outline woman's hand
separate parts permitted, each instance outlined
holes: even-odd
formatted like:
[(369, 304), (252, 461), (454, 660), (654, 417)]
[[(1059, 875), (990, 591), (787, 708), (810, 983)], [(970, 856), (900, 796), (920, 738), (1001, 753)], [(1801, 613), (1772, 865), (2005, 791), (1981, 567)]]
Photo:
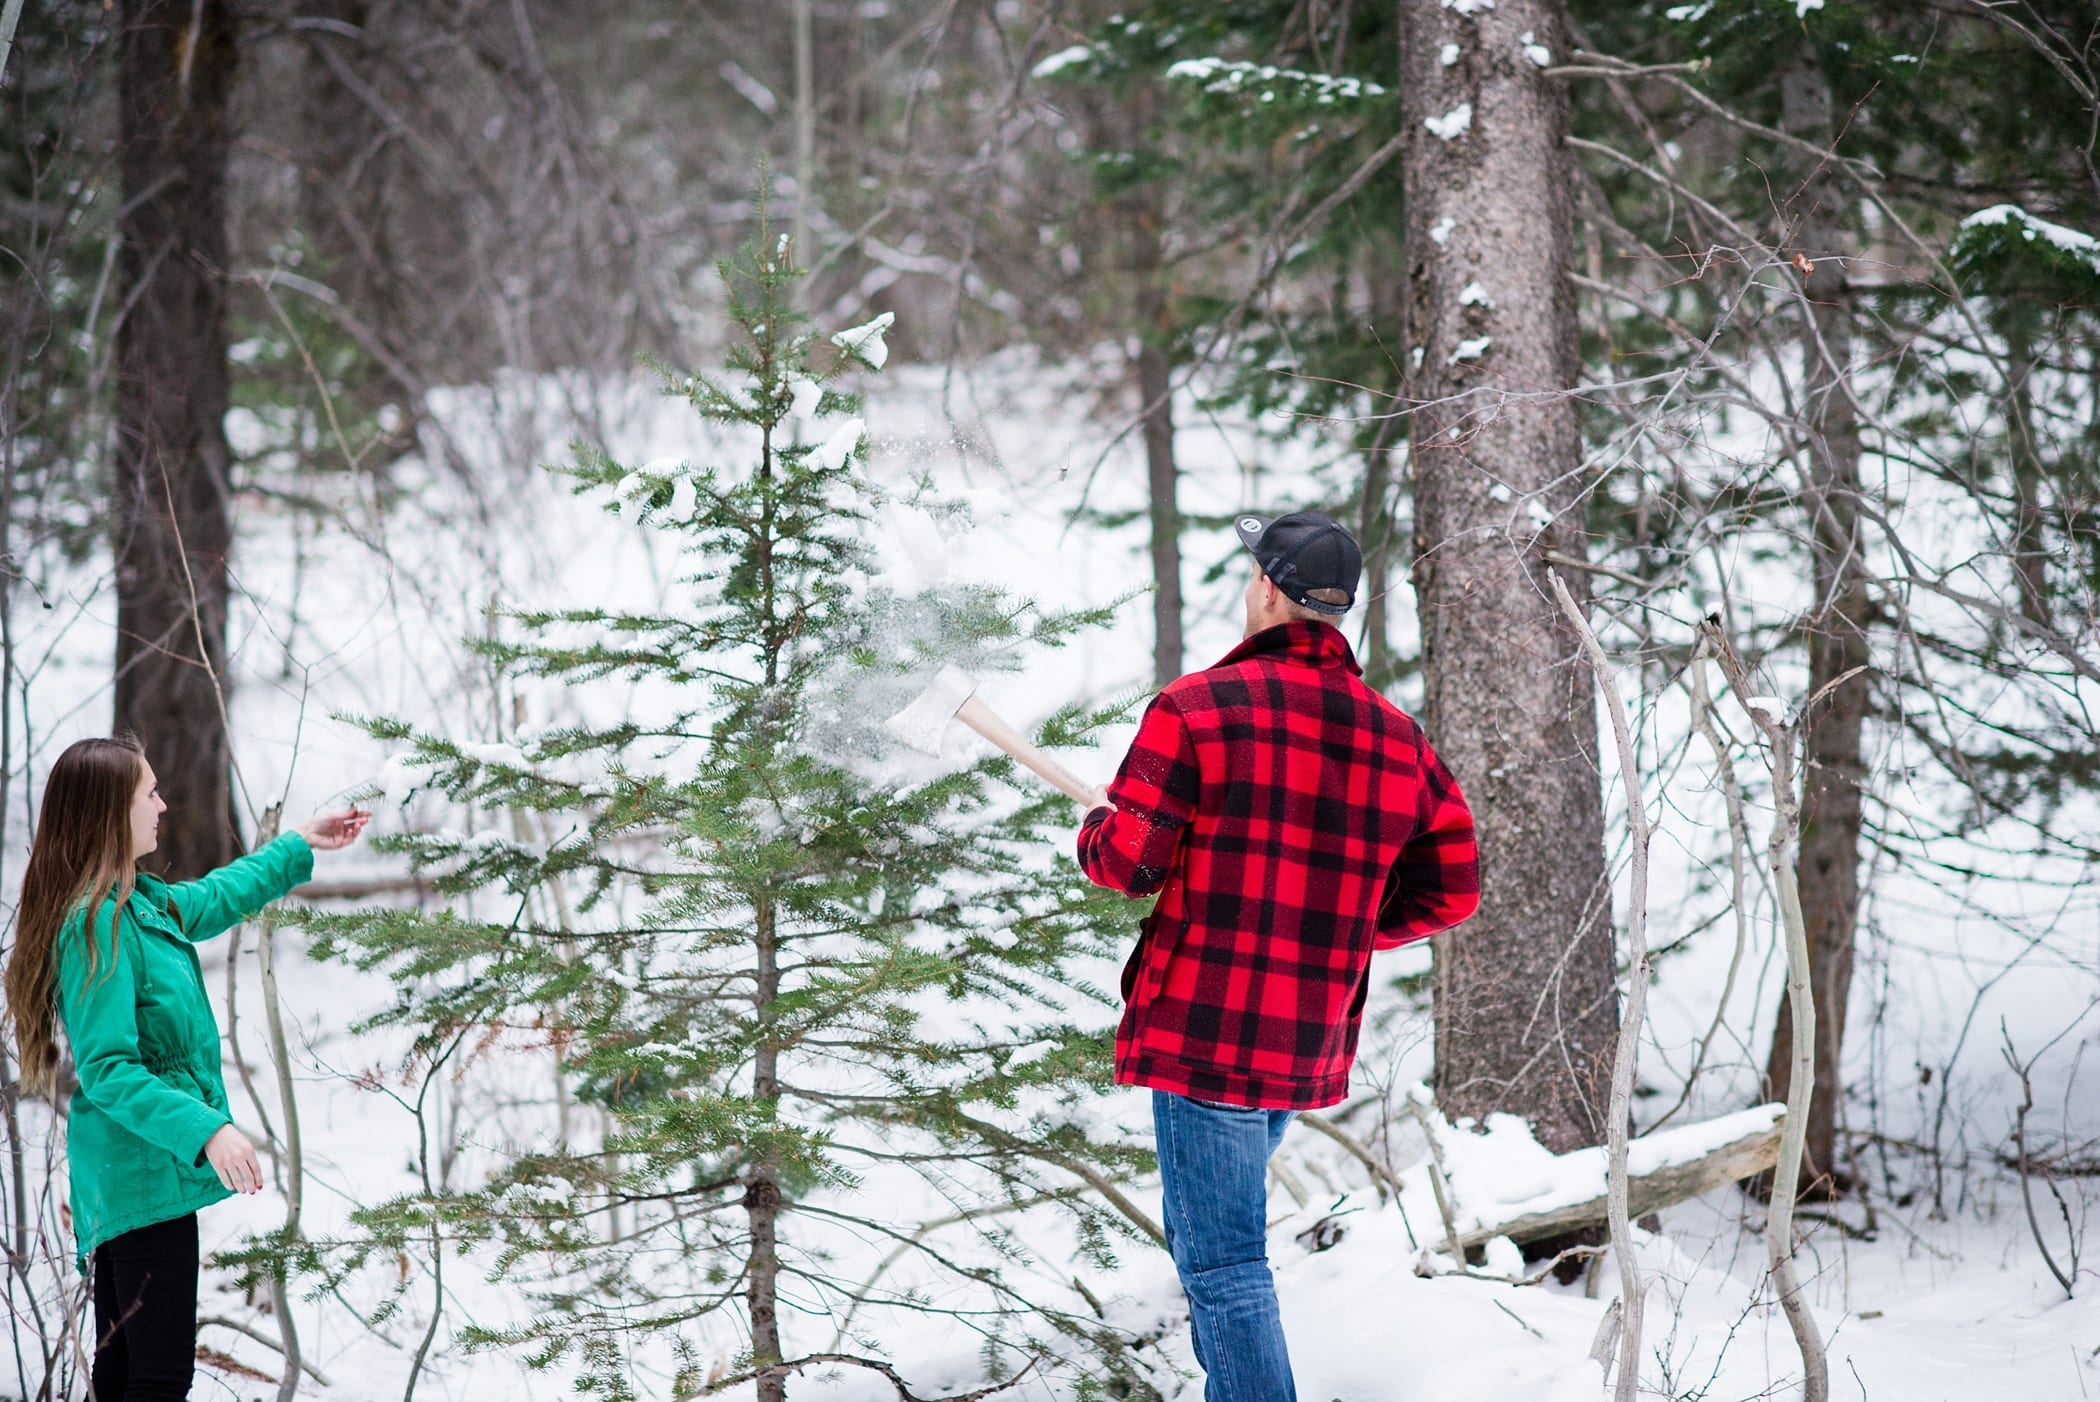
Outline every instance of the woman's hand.
[(343, 812), (317, 815), (295, 829), (315, 851), (339, 850), (353, 843), (369, 821), (371, 814), (367, 811), (353, 809)]
[(205, 1157), (225, 1187), (230, 1190), (246, 1194), (258, 1193), (263, 1185), (257, 1156), (251, 1141), (229, 1122), (215, 1132), (205, 1145)]

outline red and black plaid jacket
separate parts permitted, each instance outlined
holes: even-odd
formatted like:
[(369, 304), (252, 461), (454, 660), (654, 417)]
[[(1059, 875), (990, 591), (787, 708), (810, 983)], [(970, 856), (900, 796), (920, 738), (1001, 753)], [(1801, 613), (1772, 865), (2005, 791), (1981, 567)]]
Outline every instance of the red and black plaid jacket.
[(1122, 977), (1127, 1006), (1117, 1034), (1116, 1080), (1224, 1103), (1278, 1109), (1313, 1109), (1345, 1098), (1374, 952), (1426, 938), (1471, 916), (1479, 903), (1478, 861), (1470, 809), (1415, 721), (1367, 686), (1342, 634), (1325, 624), (1296, 621), (1258, 632), (1210, 669), (1180, 677), (1154, 699), (1108, 793), (1114, 805), (1089, 812), (1077, 842), (1081, 864), (1091, 881), (1136, 896), (1160, 893)]

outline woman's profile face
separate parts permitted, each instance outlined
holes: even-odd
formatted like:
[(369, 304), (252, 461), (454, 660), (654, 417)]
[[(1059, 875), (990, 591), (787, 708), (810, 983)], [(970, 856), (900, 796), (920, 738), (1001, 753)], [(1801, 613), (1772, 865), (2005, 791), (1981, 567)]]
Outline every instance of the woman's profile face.
[(156, 776), (150, 765), (142, 759), (140, 763), (140, 775), (130, 808), (130, 822), (133, 858), (143, 857), (157, 849), (157, 824), (159, 816), (167, 807), (158, 792)]

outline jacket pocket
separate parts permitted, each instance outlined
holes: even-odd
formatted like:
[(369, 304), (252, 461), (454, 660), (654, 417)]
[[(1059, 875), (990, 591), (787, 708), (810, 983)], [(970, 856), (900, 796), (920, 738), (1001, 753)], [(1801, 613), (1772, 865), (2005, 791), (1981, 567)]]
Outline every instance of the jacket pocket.
[(1354, 1022), (1361, 1017), (1367, 1004), (1368, 991), (1371, 979), (1371, 962), (1367, 959), (1363, 970), (1358, 979), (1347, 1013), (1347, 1020)]
[(1158, 917), (1156, 910), (1139, 921), (1139, 936), (1122, 970), (1120, 981), (1121, 995), (1126, 1003), (1132, 999)]

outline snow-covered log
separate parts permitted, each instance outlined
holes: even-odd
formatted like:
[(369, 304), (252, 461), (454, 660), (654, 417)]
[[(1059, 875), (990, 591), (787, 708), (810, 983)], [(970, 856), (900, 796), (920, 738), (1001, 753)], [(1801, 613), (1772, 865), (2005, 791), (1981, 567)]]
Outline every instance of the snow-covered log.
[[(1512, 1116), (1490, 1115), (1485, 1134), (1439, 1124), (1437, 1132), (1460, 1250), (1506, 1235), (1521, 1245), (1603, 1221), (1607, 1213), (1605, 1150), (1600, 1146), (1555, 1156), (1538, 1145), (1522, 1121)], [(1785, 1111), (1783, 1105), (1772, 1104), (1648, 1135), (1629, 1145), (1629, 1209), (1636, 1218), (1770, 1169), (1776, 1162)], [(1426, 1222), (1437, 1222), (1425, 1163), (1402, 1175), (1410, 1199), (1419, 1191)], [(1440, 1226), (1430, 1234), (1443, 1238)]]

